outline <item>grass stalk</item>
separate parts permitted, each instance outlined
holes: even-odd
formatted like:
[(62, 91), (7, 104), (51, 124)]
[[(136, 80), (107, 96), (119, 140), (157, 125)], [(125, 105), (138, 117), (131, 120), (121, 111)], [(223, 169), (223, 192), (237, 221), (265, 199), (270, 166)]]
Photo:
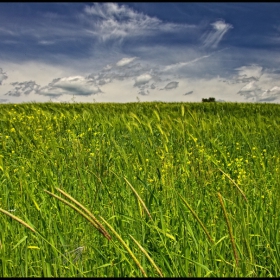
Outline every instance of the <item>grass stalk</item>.
[(141, 198), (137, 192), (133, 187), (129, 181), (124, 177), (125, 180), (134, 193), (141, 204), (152, 221), (153, 219), (149, 211), (144, 202)]
[(241, 189), (231, 177), (218, 167), (218, 170), (224, 174), (236, 187), (246, 201), (247, 202), (248, 202), (247, 198), (244, 193)]
[(177, 193), (187, 207), (191, 212), (196, 220), (197, 220), (200, 225), (204, 231), (211, 243), (214, 244), (214, 240), (212, 238), (204, 225), (195, 212), (183, 197), (177, 192)]
[(71, 196), (64, 191), (58, 188), (56, 188), (59, 192), (65, 196), (70, 200), (73, 202), (87, 213), (92, 219), (99, 227), (105, 234), (107, 239), (110, 240), (111, 238), (109, 234), (103, 226), (93, 214), (85, 207)]
[(129, 235), (131, 238), (136, 244), (145, 255), (151, 263), (161, 277), (164, 277), (162, 273), (151, 257), (149, 255), (145, 249), (140, 245), (140, 243), (129, 234)]
[(102, 233), (103, 236), (109, 240), (111, 239), (111, 236), (109, 234), (103, 227), (101, 229), (100, 226), (94, 220), (79, 209), (74, 205), (62, 198), (46, 190), (43, 190), (52, 196), (56, 198), (76, 211), (90, 222), (98, 231)]
[(235, 260), (236, 262), (236, 266), (238, 266), (238, 257), (235, 243), (234, 238), (232, 231), (232, 230), (229, 219), (228, 218), (227, 214), (223, 201), (223, 199), (220, 193), (218, 191), (218, 197), (223, 210), (224, 216), (225, 216), (226, 222), (228, 229), (232, 246), (233, 251)]
[(27, 228), (33, 232), (36, 233), (36, 231), (30, 226), (25, 222), (19, 218), (5, 210), (1, 208), (0, 207), (0, 211), (13, 219), (20, 223)]
[(147, 275), (145, 271), (136, 257), (130, 249), (125, 242), (121, 237), (114, 229), (105, 219), (100, 216), (100, 217), (102, 220), (110, 229), (114, 234), (116, 237), (124, 247), (129, 254), (132, 258), (145, 277), (147, 277)]

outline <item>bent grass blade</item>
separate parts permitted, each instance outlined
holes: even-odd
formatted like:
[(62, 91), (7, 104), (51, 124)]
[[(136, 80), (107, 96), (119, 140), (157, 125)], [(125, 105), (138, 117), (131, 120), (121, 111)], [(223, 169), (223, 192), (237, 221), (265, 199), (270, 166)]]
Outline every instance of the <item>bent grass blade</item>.
[(145, 271), (138, 260), (137, 259), (133, 253), (122, 238), (121, 237), (113, 228), (105, 219), (100, 216), (100, 217), (102, 220), (110, 229), (114, 234), (116, 237), (124, 247), (129, 254), (132, 258), (145, 277), (147, 277), (147, 275)]
[(228, 229), (233, 250), (234, 256), (236, 262), (236, 266), (238, 266), (238, 257), (236, 248), (234, 238), (232, 231), (232, 230), (227, 214), (223, 201), (223, 199), (220, 193), (218, 191), (218, 196), (220, 203), (222, 207), (223, 212), (226, 220), (226, 222)]
[(64, 191), (58, 188), (56, 188), (59, 192), (65, 196), (77, 205), (87, 213), (99, 227), (105, 235), (108, 240), (112, 239), (111, 238), (111, 236), (109, 234), (103, 226), (90, 211), (81, 204), (71, 196)]
[(160, 270), (153, 260), (149, 255), (146, 250), (142, 247), (138, 241), (133, 238), (133, 235), (132, 237), (129, 233), (129, 235), (136, 244), (145, 255), (154, 267), (158, 273), (161, 277), (164, 277)]
[(36, 231), (30, 226), (25, 222), (19, 218), (5, 210), (1, 208), (0, 207), (0, 211), (13, 219), (20, 223), (27, 228), (33, 232), (36, 233)]
[(79, 209), (74, 205), (70, 203), (62, 198), (46, 190), (43, 190), (52, 196), (56, 198), (76, 211), (89, 221), (101, 234), (109, 240), (112, 238), (106, 230), (104, 232), (104, 228), (100, 228), (100, 227), (94, 220)]
[(183, 202), (191, 212), (202, 228), (207, 236), (211, 243), (213, 244), (215, 243), (213, 239), (212, 238), (204, 225), (195, 212), (190, 206), (184, 198), (177, 192), (177, 193), (182, 200)]
[(210, 161), (216, 165), (218, 170), (224, 174), (236, 187), (243, 197), (248, 204), (248, 200), (245, 194), (244, 193), (241, 189), (231, 177), (218, 167), (218, 165), (213, 159)]
[(125, 180), (132, 190), (143, 207), (148, 215), (153, 222), (153, 219), (151, 215), (144, 202), (138, 194), (136, 190), (133, 187), (129, 181), (124, 177)]

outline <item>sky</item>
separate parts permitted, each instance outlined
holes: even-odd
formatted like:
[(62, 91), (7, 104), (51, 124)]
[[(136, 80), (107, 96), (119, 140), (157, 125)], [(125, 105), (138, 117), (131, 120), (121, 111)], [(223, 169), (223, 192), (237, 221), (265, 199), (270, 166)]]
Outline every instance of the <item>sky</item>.
[(0, 3), (0, 103), (47, 102), (117, 102), (121, 103), (153, 101), (174, 102), (199, 102), (204, 98), (212, 97), (221, 102), (251, 102), (280, 103), (280, 3), (170, 3), (151, 3), (147, 2), (133, 3), (81, 3), (7, 3)]

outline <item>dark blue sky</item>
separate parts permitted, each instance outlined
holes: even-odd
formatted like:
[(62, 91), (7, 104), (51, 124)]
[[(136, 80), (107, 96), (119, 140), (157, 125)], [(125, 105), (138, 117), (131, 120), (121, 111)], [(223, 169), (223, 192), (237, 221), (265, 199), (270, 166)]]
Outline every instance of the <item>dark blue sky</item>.
[(212, 96), (221, 101), (256, 102), (280, 102), (280, 3), (111, 3), (0, 3), (0, 102), (57, 101), (70, 101), (75, 95), (75, 102), (128, 102), (140, 100), (147, 101), (159, 100), (166, 101), (198, 101), (202, 98)]

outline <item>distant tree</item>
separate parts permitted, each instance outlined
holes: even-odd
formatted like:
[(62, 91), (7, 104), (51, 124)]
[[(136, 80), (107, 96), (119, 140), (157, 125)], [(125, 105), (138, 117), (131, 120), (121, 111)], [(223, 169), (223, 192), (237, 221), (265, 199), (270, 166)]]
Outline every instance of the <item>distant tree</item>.
[(211, 98), (206, 99), (208, 98), (202, 98), (202, 102), (215, 102), (215, 98), (213, 97), (209, 97)]

